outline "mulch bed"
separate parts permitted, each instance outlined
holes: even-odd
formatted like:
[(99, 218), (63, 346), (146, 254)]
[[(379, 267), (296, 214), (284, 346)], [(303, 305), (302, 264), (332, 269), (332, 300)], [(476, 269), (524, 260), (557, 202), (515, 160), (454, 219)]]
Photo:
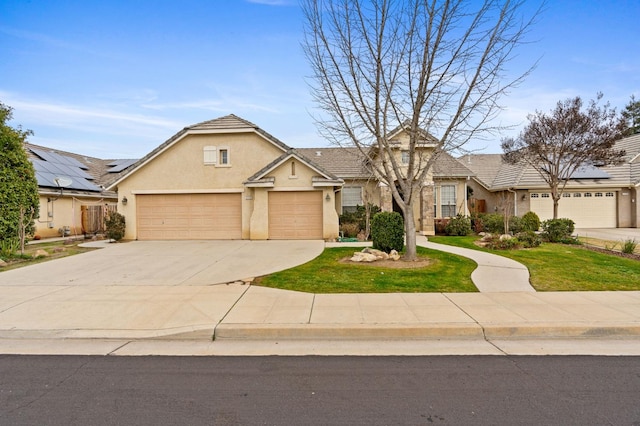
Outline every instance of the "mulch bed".
[(374, 262), (352, 262), (350, 257), (345, 257), (341, 259), (340, 258), (339, 262), (345, 264), (361, 265), (394, 269), (410, 269), (423, 268), (430, 265), (434, 262), (429, 258), (421, 257), (414, 261), (406, 261), (402, 260), (395, 261), (390, 259), (382, 260), (378, 260)]
[(640, 254), (633, 254), (625, 253), (617, 251), (609, 250), (602, 248), (584, 244), (580, 246), (588, 250), (592, 251), (616, 256), (635, 260), (640, 261)]

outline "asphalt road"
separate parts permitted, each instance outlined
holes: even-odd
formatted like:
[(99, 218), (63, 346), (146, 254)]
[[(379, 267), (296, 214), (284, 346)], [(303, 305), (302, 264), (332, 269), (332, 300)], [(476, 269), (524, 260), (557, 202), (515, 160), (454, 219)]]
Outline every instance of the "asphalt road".
[(0, 356), (0, 425), (71, 425), (134, 424), (138, 425), (335, 424), (368, 425), (380, 424), (531, 425), (640, 425), (640, 357), (513, 357), (501, 356), (467, 357), (100, 357), (63, 356)]

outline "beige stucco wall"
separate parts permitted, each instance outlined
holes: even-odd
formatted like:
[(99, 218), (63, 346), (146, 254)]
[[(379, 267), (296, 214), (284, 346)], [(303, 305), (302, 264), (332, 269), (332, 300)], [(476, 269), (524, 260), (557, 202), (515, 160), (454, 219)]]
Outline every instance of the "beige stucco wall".
[[(118, 209), (126, 218), (126, 226), (125, 239), (135, 239), (137, 234), (136, 229), (136, 194), (155, 193), (197, 193), (236, 192), (243, 193), (242, 200), (243, 221), (242, 238), (250, 238), (251, 214), (256, 204), (254, 191), (245, 187), (242, 183), (270, 162), (282, 155), (283, 151), (255, 133), (228, 133), (222, 134), (187, 135), (118, 185)], [(205, 145), (229, 149), (229, 165), (204, 165), (204, 149)], [(127, 197), (127, 206), (122, 204), (123, 197)]]
[[(255, 133), (224, 133), (226, 134), (187, 135), (118, 185), (118, 209), (126, 218), (125, 239), (135, 239), (137, 234), (136, 225), (136, 196), (141, 194), (210, 193), (218, 193), (229, 192), (242, 194), (242, 239), (268, 239), (268, 191), (323, 190), (323, 199), (329, 194), (331, 201), (323, 203), (324, 216), (324, 239), (332, 239), (338, 237), (338, 217), (335, 209), (334, 190), (333, 186), (325, 188), (314, 188), (312, 178), (320, 173), (294, 158), (285, 161), (263, 177), (275, 179), (273, 188), (257, 187), (247, 187), (243, 184), (250, 177), (283, 154), (282, 150)], [(204, 165), (204, 150), (206, 146), (229, 149), (229, 165)], [(122, 200), (127, 197), (127, 205), (123, 205)], [(295, 171), (291, 167), (293, 162)]]
[(113, 204), (112, 200), (99, 197), (85, 197), (81, 198), (64, 195), (59, 198), (51, 196), (40, 195), (39, 199), (40, 203), (39, 217), (34, 218), (35, 226), (35, 231), (34, 235), (38, 235), (42, 238), (51, 238), (63, 236), (59, 229), (69, 226), (70, 231), (70, 235), (83, 235), (81, 207), (85, 205)]

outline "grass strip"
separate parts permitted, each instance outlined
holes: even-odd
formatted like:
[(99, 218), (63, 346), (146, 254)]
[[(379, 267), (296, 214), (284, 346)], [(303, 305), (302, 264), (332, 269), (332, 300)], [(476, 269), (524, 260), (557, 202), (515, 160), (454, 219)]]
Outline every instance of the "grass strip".
[(326, 248), (322, 254), (308, 263), (283, 271), (258, 278), (254, 284), (275, 288), (314, 293), (379, 293), (402, 292), (478, 292), (470, 278), (471, 272), (477, 267), (476, 263), (466, 258), (438, 251), (418, 247), (418, 255), (430, 260), (426, 266), (418, 268), (389, 268), (377, 266), (373, 263), (342, 263), (341, 259), (352, 256), (359, 249), (351, 247)]

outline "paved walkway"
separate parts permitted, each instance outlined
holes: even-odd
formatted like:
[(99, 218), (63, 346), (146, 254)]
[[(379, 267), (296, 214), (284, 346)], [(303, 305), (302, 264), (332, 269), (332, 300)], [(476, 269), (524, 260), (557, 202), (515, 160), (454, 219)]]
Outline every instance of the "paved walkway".
[(442, 251), (458, 255), (469, 258), (475, 261), (478, 265), (471, 275), (471, 279), (481, 293), (498, 292), (536, 292), (529, 282), (529, 272), (527, 268), (520, 263), (502, 256), (475, 250), (440, 244), (429, 242), (426, 237), (421, 235), (417, 237), (417, 243), (419, 246)]

